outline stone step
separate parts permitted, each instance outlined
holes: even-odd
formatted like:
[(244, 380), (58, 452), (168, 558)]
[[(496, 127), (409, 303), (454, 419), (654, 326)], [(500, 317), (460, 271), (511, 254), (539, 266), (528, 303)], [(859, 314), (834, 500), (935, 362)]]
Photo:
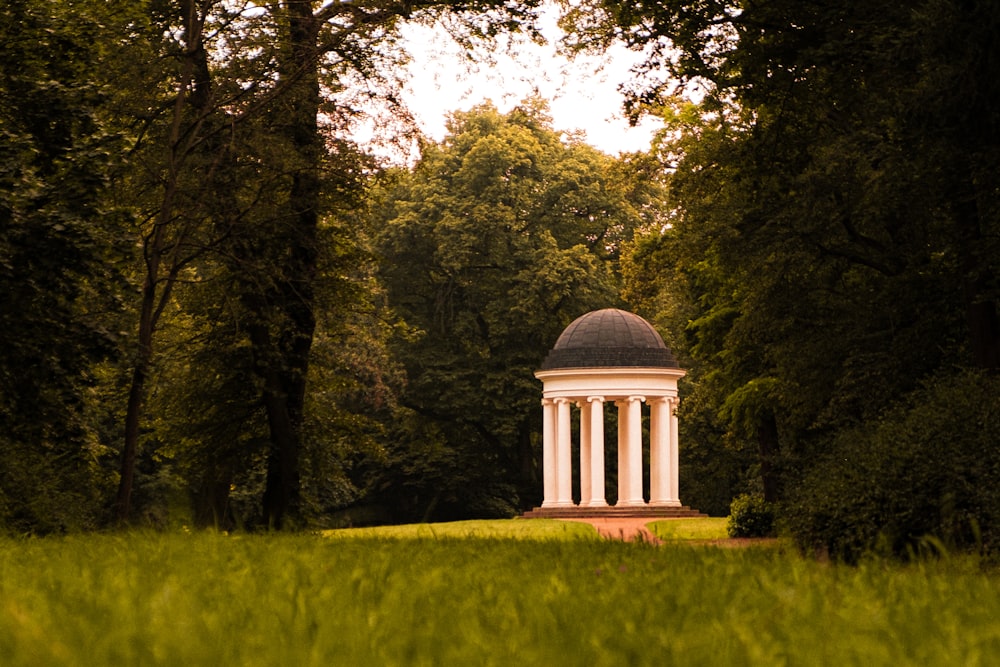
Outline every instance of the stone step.
[(687, 506), (675, 507), (659, 507), (645, 506), (593, 508), (576, 506), (572, 507), (558, 507), (548, 508), (536, 507), (522, 514), (522, 518), (582, 518), (586, 517), (631, 518), (648, 518), (652, 520), (659, 518), (692, 518), (707, 517), (708, 515)]

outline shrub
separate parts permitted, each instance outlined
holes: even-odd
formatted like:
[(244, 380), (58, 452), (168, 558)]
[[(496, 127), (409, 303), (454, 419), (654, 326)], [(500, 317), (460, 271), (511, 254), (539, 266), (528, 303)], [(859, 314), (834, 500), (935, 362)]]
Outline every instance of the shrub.
[(1000, 551), (1000, 420), (1000, 377), (970, 370), (939, 375), (904, 400), (876, 424), (844, 433), (832, 443), (829, 451), (802, 478), (783, 507), (782, 517), (802, 550), (823, 552), (835, 559), (853, 562), (874, 550), (906, 558), (930, 544), (943, 544), (949, 549)]
[(727, 532), (730, 537), (738, 538), (747, 537), (766, 537), (774, 535), (775, 515), (773, 504), (756, 495), (742, 494), (734, 499), (730, 506), (730, 513), (727, 523)]

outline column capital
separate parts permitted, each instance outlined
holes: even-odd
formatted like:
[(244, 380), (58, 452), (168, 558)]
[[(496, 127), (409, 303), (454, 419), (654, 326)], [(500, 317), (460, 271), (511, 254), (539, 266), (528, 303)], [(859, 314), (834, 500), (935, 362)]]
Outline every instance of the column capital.
[(566, 397), (556, 397), (552, 399), (551, 399), (555, 404), (560, 405), (558, 404), (570, 403), (572, 402), (570, 398)]
[(637, 401), (642, 402), (646, 401), (646, 397), (641, 395), (630, 395), (626, 400), (629, 404)]
[(541, 405), (544, 406), (554, 405), (554, 400), (550, 398), (542, 398), (541, 401)]
[(587, 396), (586, 401), (591, 403), (595, 402), (599, 402), (604, 403), (606, 399), (605, 398), (604, 396)]

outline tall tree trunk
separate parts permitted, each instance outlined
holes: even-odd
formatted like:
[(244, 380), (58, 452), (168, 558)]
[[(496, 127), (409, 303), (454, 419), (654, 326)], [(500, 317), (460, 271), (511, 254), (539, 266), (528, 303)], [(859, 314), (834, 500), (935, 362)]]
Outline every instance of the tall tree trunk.
[[(156, 293), (155, 282), (148, 273), (144, 286), (140, 314), (138, 349), (134, 363), (126, 410), (123, 447), (120, 465), (120, 473), (115, 505), (114, 516), (117, 523), (123, 524), (129, 521), (131, 513), (131, 504), (140, 431), (140, 423), (146, 388), (146, 381), (152, 364)], [(158, 271), (158, 259), (148, 271)]]
[(779, 449), (778, 430), (776, 420), (772, 413), (763, 418), (758, 426), (757, 435), (760, 470), (764, 500), (771, 502), (777, 502), (780, 498), (781, 491), (780, 474), (776, 461)]
[(973, 361), (978, 367), (995, 371), (1000, 369), (1000, 318), (996, 301), (991, 295), (991, 283), (996, 280), (996, 259), (982, 251), (986, 245), (978, 203), (978, 190), (973, 165), (962, 155), (964, 179), (954, 193), (955, 201), (955, 214), (959, 237), (960, 264), (962, 271), (962, 295), (965, 308), (970, 350)]
[(287, 104), (281, 106), (285, 118), (274, 118), (275, 125), (283, 127), (293, 148), (297, 164), (287, 202), (287, 214), (281, 222), (290, 230), (284, 235), (289, 244), (283, 275), (276, 286), (279, 332), (275, 337), (261, 327), (251, 333), (252, 342), (258, 349), (258, 359), (267, 360), (267, 367), (261, 368), (263, 384), (263, 404), (267, 414), (270, 436), (270, 449), (262, 512), (269, 526), (278, 529), (284, 526), (288, 515), (298, 512), (300, 485), (299, 460), (309, 359), (316, 324), (314, 309), (314, 283), (317, 271), (317, 237), (319, 216), (320, 174), (323, 143), (318, 124), (319, 105), (318, 48), (317, 42), (320, 22), (312, 15), (312, 2), (292, 1), (287, 4), (289, 34), (282, 74), (289, 88)]
[(212, 460), (205, 468), (194, 494), (193, 501), (193, 519), (196, 526), (203, 528), (215, 528), (221, 530), (230, 530), (235, 526), (230, 506), (230, 494), (234, 471), (231, 461), (225, 460)]
[[(187, 47), (182, 57), (177, 95), (174, 101), (168, 138), (168, 163), (165, 167), (166, 179), (151, 231), (143, 237), (145, 275), (141, 298), (137, 344), (124, 423), (124, 436), (114, 514), (116, 523), (127, 523), (130, 517), (141, 422), (147, 382), (154, 358), (154, 338), (159, 318), (170, 298), (173, 287), (186, 259), (179, 256), (176, 251), (191, 228), (173, 219), (181, 169), (208, 111), (210, 83), (207, 56), (202, 39), (203, 18), (192, 0), (184, 0), (182, 6), (185, 25), (182, 39)], [(186, 112), (187, 105), (192, 103), (197, 112), (192, 118)], [(195, 127), (184, 127), (189, 118)]]
[(539, 492), (541, 488), (538, 460), (531, 441), (531, 436), (534, 431), (533, 424), (530, 420), (524, 420), (519, 424), (517, 439), (517, 469), (519, 473), (519, 498), (524, 510), (540, 504), (541, 499)]
[(296, 514), (299, 508), (300, 479), (299, 474), (299, 457), (304, 387), (300, 393), (291, 377), (296, 371), (289, 367), (282, 368), (284, 355), (273, 355), (266, 352), (275, 347), (265, 326), (256, 323), (250, 326), (251, 343), (255, 349), (255, 357), (265, 361), (257, 364), (257, 372), (262, 380), (262, 402), (267, 418), (269, 433), (269, 447), (265, 488), (263, 499), (263, 513), (269, 528), (278, 529), (285, 527), (287, 516)]

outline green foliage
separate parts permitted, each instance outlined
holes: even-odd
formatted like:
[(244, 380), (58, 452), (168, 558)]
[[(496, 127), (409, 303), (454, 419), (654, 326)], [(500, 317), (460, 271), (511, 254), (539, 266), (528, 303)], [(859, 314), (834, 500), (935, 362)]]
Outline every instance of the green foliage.
[(630, 665), (918, 664), (925, 665), (984, 664), (1000, 647), (995, 620), (1000, 611), (998, 578), (958, 559), (903, 568), (876, 562), (850, 568), (806, 560), (779, 550), (664, 547), (581, 538), (570, 532), (561, 539), (523, 540), (497, 538), (373, 537), (347, 530), (333, 539), (311, 535), (227, 536), (210, 533), (97, 535), (60, 539), (0, 540), (0, 661), (11, 667), (66, 664), (173, 664), (182, 665), (477, 664)]
[(181, 287), (176, 296), (185, 313), (175, 313), (158, 334), (162, 352), (158, 367), (160, 377), (173, 379), (172, 391), (160, 391), (150, 397), (146, 410), (147, 431), (143, 437), (134, 514), (140, 525), (154, 516), (153, 525), (162, 525), (176, 497), (181, 498), (180, 515), (171, 519), (224, 529), (258, 525), (267, 435), (264, 415), (257, 404), (258, 380), (254, 375), (251, 354), (234, 321), (220, 314), (232, 307), (227, 294), (205, 285), (195, 289)]
[(951, 549), (981, 550), (995, 555), (1000, 547), (1000, 491), (996, 482), (1000, 473), (1000, 453), (995, 445), (1000, 439), (1000, 382), (995, 375), (973, 372), (939, 373), (890, 411), (879, 422), (840, 434), (825, 457), (802, 478), (782, 514), (801, 549), (822, 551), (836, 558), (854, 562), (868, 551), (879, 550), (902, 556), (912, 555), (936, 541)]
[[(203, 68), (219, 81), (211, 112), (209, 145), (218, 145), (221, 182), (213, 188), (213, 199), (224, 203), (213, 214), (214, 229), (222, 231), (220, 274), (235, 297), (234, 318), (249, 347), (256, 394), (254, 405), (264, 413), (267, 435), (262, 524), (279, 529), (287, 519), (293, 524), (349, 500), (356, 492), (338, 456), (369, 448), (374, 427), (363, 419), (364, 410), (344, 408), (362, 394), (356, 387), (374, 376), (392, 375), (392, 363), (373, 370), (370, 360), (350, 361), (349, 353), (381, 352), (383, 334), (369, 298), (375, 284), (364, 256), (363, 201), (374, 164), (352, 140), (355, 120), (376, 101), (395, 112), (400, 82), (394, 76), (403, 57), (396, 33), (400, 21), (410, 17), (413, 7), (407, 2), (315, 3), (297, 2), (262, 6), (252, 14), (220, 4), (213, 11), (232, 12), (221, 22), (228, 30), (215, 33), (210, 57), (191, 63), (196, 75), (190, 99), (197, 109), (199, 94), (209, 84), (200, 78)], [(521, 28), (521, 21), (532, 19), (531, 3), (504, 3), (488, 10), (445, 2), (423, 3), (422, 18), (451, 13), (474, 18), (476, 25), (457, 31), (471, 40)], [(334, 417), (310, 413), (318, 400), (309, 393), (312, 380), (322, 378), (320, 392), (347, 385)], [(330, 362), (319, 376), (311, 371), (316, 358)], [(348, 441), (360, 434), (362, 443), (352, 447)], [(243, 143), (234, 147), (229, 138), (234, 135)], [(327, 343), (327, 350), (315, 350), (317, 343)], [(330, 353), (339, 346), (349, 354)], [(344, 375), (330, 378), (335, 367)], [(353, 335), (362, 340), (342, 344)]]
[(656, 193), (632, 163), (613, 159), (552, 130), (543, 102), (530, 99), (506, 115), (488, 105), (452, 116), (448, 136), (440, 145), (427, 145), (418, 164), (391, 184), (379, 215), (379, 276), (386, 286), (389, 305), (406, 325), (393, 342), (393, 352), (406, 371), (406, 382), (388, 439), (388, 469), (382, 485), (401, 516), (410, 519), (509, 516), (541, 490), (537, 473), (540, 418), (538, 387), (531, 377), (564, 327), (583, 312), (618, 303), (618, 258), (633, 229), (645, 220), (644, 207)]
[(97, 363), (116, 356), (115, 315), (120, 309), (122, 259), (127, 256), (123, 243), (129, 218), (109, 196), (109, 183), (122, 165), (122, 143), (101, 113), (106, 94), (99, 76), (107, 43), (96, 42), (103, 20), (112, 21), (113, 10), (103, 3), (16, 2), (0, 7), (0, 526), (19, 532), (46, 532), (93, 526), (101, 513), (100, 493), (106, 477), (97, 464), (105, 449), (98, 440), (100, 408), (91, 401)]
[[(578, 44), (599, 43), (600, 28), (622, 36), (649, 58), (640, 69), (651, 76), (633, 85), (632, 109), (652, 112), (666, 121), (656, 149), (670, 180), (669, 224), (651, 229), (632, 249), (629, 289), (660, 320), (683, 332), (674, 351), (689, 359), (690, 417), (699, 425), (700, 449), (754, 456), (732, 491), (762, 492), (768, 501), (786, 498), (792, 484), (830, 449), (877, 431), (879, 422), (907, 396), (932, 378), (950, 377), (952, 367), (1000, 368), (1000, 318), (998, 312), (1000, 124), (987, 99), (997, 92), (997, 61), (991, 54), (1000, 19), (996, 5), (935, 0), (905, 6), (889, 2), (768, 3), (674, 2), (640, 7), (615, 0), (597, 0), (575, 7), (570, 17), (583, 27)], [(703, 94), (697, 105), (677, 94), (677, 84), (698, 86)], [(831, 531), (848, 529), (850, 511), (843, 510)], [(963, 446), (977, 452), (981, 443), (971, 433)], [(814, 531), (828, 531), (818, 513)], [(944, 402), (936, 410), (958, 410)], [(883, 482), (871, 479), (873, 494)]]
[(775, 509), (773, 504), (756, 495), (742, 494), (733, 499), (726, 525), (726, 530), (729, 537), (737, 538), (758, 537), (772, 537), (775, 532)]
[[(0, 523), (20, 532), (95, 525), (115, 481), (113, 456), (121, 451), (115, 519), (170, 523), (182, 496), (191, 494), (200, 524), (279, 523), (285, 512), (309, 519), (352, 500), (358, 492), (348, 474), (356, 452), (372, 450), (380, 424), (367, 416), (384, 409), (394, 370), (383, 345), (386, 336), (359, 212), (374, 165), (349, 139), (353, 124), (377, 99), (397, 111), (398, 72), (403, 56), (395, 29), (414, 12), (409, 2), (277, 3), (250, 12), (234, 4), (74, 0), (57, 4), (30, 0), (4, 4), (0, 13)], [(451, 14), (456, 35), (468, 44), (526, 27), (534, 19), (534, 2), (466, 5), (421, 2), (420, 21)]]

